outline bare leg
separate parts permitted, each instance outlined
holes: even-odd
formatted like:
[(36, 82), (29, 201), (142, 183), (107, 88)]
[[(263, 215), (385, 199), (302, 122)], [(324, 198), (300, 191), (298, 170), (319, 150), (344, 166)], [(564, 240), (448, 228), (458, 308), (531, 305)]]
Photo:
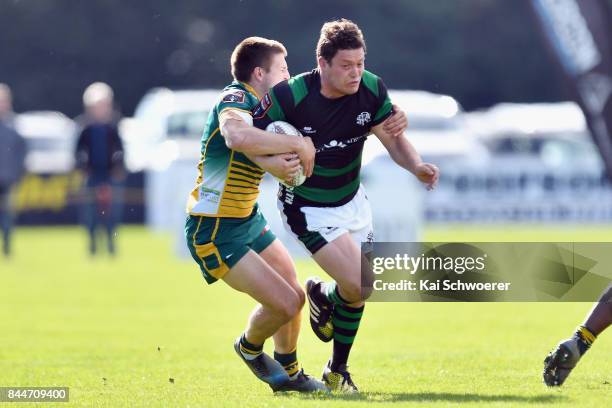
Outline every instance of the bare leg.
[[(299, 297), (300, 310), (303, 305), (305, 300), (305, 294), (298, 281), (297, 278), (294, 264), (287, 250), (281, 242), (277, 239), (259, 254), (293, 289)], [(289, 322), (284, 325), (274, 334), (275, 352), (285, 354), (290, 353), (296, 350), (301, 324), (301, 313), (297, 313)]]
[(360, 307), (364, 305), (362, 293), (361, 270), (361, 251), (347, 232), (331, 242), (327, 244), (313, 255), (313, 258), (337, 283), (341, 297), (352, 307)]
[(598, 303), (595, 304), (587, 318), (584, 324), (595, 336), (597, 336), (612, 324), (612, 285), (610, 285), (602, 295)]
[(245, 334), (248, 341), (253, 344), (260, 345), (268, 338), (272, 336), (278, 329), (292, 319), (299, 311), (301, 306), (300, 299), (295, 290), (258, 255), (251, 250), (222, 278), (228, 285), (237, 290), (246, 293), (260, 303), (250, 316)]

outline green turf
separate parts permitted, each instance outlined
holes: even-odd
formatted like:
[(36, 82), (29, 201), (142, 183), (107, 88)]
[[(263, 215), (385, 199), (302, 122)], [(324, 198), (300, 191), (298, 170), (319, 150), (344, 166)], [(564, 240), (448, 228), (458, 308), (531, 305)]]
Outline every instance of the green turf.
[[(589, 309), (589, 304), (479, 304), (369, 303), (350, 362), (355, 381), (364, 392), (357, 396), (273, 396), (266, 386), (258, 382), (234, 354), (231, 343), (243, 328), (253, 302), (220, 283), (206, 287), (194, 263), (175, 260), (170, 237), (152, 235), (140, 228), (124, 228), (119, 231), (120, 258), (90, 260), (85, 253), (84, 233), (75, 229), (24, 229), (16, 235), (16, 256), (8, 262), (0, 259), (0, 386), (70, 386), (70, 403), (56, 406), (132, 406), (325, 407), (348, 406), (486, 406), (606, 406), (612, 397), (612, 333), (603, 333), (562, 389), (549, 390), (541, 384), (542, 360), (550, 348), (573, 331)], [(439, 227), (428, 228), (427, 239), (439, 241), (458, 240), (499, 240), (598, 241), (612, 238), (612, 228), (548, 228), (531, 231), (524, 227), (456, 227), (446, 230)], [(299, 357), (307, 371), (318, 376), (330, 352), (330, 345), (320, 343), (305, 324), (299, 345)], [(297, 263), (301, 279), (319, 271), (309, 260)]]

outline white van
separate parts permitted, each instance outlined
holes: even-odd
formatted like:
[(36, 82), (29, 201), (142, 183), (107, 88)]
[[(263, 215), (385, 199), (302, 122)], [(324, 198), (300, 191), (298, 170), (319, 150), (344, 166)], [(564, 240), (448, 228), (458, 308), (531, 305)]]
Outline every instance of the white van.
[(166, 88), (154, 88), (146, 93), (136, 107), (134, 117), (123, 119), (119, 125), (126, 152), (126, 166), (133, 171), (142, 170), (151, 166), (164, 166), (178, 157), (198, 157), (199, 151), (199, 144), (209, 112), (216, 102), (221, 90), (204, 89), (200, 90), (173, 90)]

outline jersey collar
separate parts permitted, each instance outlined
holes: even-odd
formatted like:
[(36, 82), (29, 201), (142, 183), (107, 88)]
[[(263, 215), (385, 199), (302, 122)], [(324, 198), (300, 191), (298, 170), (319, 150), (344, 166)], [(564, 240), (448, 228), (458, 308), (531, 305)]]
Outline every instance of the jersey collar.
[(239, 81), (235, 81), (233, 82), (241, 86), (246, 90), (251, 93), (252, 93), (259, 101), (260, 97), (254, 88), (247, 83)]

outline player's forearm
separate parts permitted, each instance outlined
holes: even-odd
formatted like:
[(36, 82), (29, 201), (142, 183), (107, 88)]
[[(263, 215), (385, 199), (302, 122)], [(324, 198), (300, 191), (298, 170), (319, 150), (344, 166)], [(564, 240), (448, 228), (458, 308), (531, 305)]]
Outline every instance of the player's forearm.
[(267, 132), (245, 124), (234, 123), (226, 125), (221, 131), (225, 137), (227, 146), (232, 149), (253, 156), (272, 154), (276, 154), (299, 151), (301, 147), (299, 138), (291, 137), (284, 135)]
[(258, 166), (263, 170), (267, 172), (270, 172), (271, 166), (269, 165), (271, 161), (271, 156), (263, 155), (255, 155), (247, 153), (244, 153), (247, 158)]
[(394, 162), (403, 168), (415, 174), (417, 167), (422, 163), (422, 159), (414, 147), (405, 136), (401, 136), (394, 139), (386, 146), (389, 153)]

